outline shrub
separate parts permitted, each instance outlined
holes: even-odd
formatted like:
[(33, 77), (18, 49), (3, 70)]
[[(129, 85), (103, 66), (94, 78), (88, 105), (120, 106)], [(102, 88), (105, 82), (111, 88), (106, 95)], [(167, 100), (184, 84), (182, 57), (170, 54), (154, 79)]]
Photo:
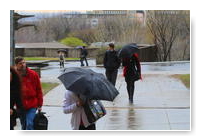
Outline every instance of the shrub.
[(60, 42), (65, 45), (73, 47), (82, 46), (86, 46), (85, 42), (84, 44), (83, 41), (77, 38), (73, 37), (68, 37), (63, 39), (60, 41)]
[(99, 64), (103, 64), (103, 60), (105, 53), (107, 49), (107, 47), (101, 47), (98, 51), (96, 57), (96, 64), (98, 65)]

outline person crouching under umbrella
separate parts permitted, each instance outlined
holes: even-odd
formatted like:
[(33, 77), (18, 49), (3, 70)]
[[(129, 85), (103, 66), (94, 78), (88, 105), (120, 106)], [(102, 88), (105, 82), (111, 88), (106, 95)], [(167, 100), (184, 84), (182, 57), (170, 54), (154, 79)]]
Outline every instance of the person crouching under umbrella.
[(83, 107), (85, 101), (78, 96), (76, 94), (69, 90), (66, 90), (64, 100), (63, 110), (65, 114), (67, 114), (72, 113), (71, 124), (73, 130), (96, 130), (96, 128), (95, 123), (89, 123)]

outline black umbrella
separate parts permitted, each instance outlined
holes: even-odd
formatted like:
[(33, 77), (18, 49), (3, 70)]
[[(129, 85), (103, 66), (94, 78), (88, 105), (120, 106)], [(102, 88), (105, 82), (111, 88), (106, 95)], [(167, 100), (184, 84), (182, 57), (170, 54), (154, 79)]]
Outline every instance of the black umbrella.
[(123, 46), (121, 50), (119, 51), (118, 56), (121, 58), (130, 58), (134, 53), (138, 53), (139, 50), (137, 45), (138, 44), (133, 43)]
[(76, 67), (72, 67), (70, 68), (66, 68), (63, 74), (61, 74), (58, 78), (64, 85), (66, 89), (70, 90), (77, 94), (80, 94), (89, 99), (104, 100), (113, 101), (114, 99), (119, 93), (115, 87), (107, 80), (103, 74), (97, 73), (89, 69), (80, 68)]
[(83, 47), (81, 46), (77, 46), (76, 49), (83, 49)]
[(64, 53), (68, 51), (65, 49), (60, 49), (56, 52), (61, 53), (59, 52), (64, 52)]

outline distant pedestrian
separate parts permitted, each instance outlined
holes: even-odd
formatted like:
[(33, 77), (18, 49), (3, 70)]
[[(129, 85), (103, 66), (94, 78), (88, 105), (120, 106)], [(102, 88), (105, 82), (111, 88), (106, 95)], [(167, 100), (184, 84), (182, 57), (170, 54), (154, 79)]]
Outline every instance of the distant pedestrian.
[(16, 71), (14, 67), (11, 66), (10, 69), (10, 130), (14, 130), (14, 126), (16, 126), (16, 118), (21, 118), (23, 114), (23, 110), (22, 97), (22, 92), (21, 81), (20, 77)]
[(125, 75), (125, 80), (127, 84), (127, 90), (129, 98), (129, 102), (132, 103), (133, 103), (133, 99), (135, 86), (135, 81), (139, 80), (140, 78), (141, 80), (141, 68), (139, 58), (137, 53), (135, 53), (130, 57), (132, 58), (124, 58), (122, 62), (122, 65), (124, 66), (123, 73), (124, 77)]
[(109, 44), (109, 48), (106, 52), (104, 56), (104, 60), (103, 62), (105, 70), (106, 68), (106, 73), (105, 71), (107, 79), (115, 86), (116, 81), (117, 77), (118, 69), (120, 66), (120, 60), (117, 55), (117, 51), (113, 48), (115, 47), (113, 43), (111, 43)]
[(38, 74), (34, 71), (30, 69), (26, 66), (26, 63), (23, 57), (17, 57), (15, 60), (15, 65), (20, 76), (21, 76), (22, 82), (22, 95), (23, 93), (22, 100), (25, 111), (24, 116), (21, 120), (22, 129), (25, 130), (33, 130), (34, 128), (34, 126), (33, 121), (37, 110), (40, 111), (42, 110), (43, 99), (43, 95), (40, 80)]
[(63, 110), (65, 114), (72, 113), (71, 121), (71, 125), (73, 130), (96, 130), (96, 128), (95, 123), (89, 123), (83, 107), (83, 106), (85, 102), (81, 99), (74, 93), (72, 91), (66, 90), (65, 95), (64, 101)]
[(64, 68), (65, 56), (63, 55), (65, 55), (63, 51), (62, 53), (60, 50), (59, 55), (60, 68)]
[(80, 59), (81, 65), (81, 66), (85, 66), (84, 65), (83, 61), (85, 60), (86, 66), (88, 66), (87, 58), (88, 52), (85, 46), (84, 45), (81, 49)]

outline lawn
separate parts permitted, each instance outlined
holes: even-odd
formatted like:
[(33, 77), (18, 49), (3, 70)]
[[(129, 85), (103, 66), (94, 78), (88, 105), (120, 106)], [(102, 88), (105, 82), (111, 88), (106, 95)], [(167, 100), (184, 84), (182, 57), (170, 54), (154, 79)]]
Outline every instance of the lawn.
[(42, 87), (43, 95), (44, 95), (54, 88), (60, 84), (56, 83), (49, 83), (43, 82), (41, 83)]
[(190, 88), (190, 74), (178, 74), (171, 76), (175, 78), (176, 78), (181, 80), (187, 88)]
[[(53, 57), (25, 57), (23, 58), (27, 61), (38, 61), (41, 60), (39, 61), (44, 60), (59, 60), (59, 58)], [(80, 58), (65, 58), (65, 60), (80, 60)]]

